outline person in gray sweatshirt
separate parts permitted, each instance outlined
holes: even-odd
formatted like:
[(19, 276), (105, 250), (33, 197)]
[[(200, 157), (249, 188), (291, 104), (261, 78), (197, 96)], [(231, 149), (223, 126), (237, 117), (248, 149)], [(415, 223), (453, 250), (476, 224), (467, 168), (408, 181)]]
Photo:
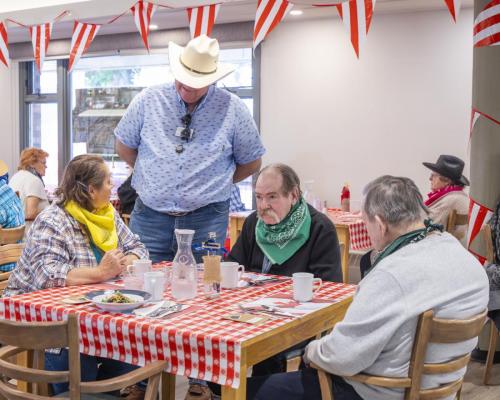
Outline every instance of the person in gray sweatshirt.
[[(350, 376), (360, 373), (390, 377), (406, 377), (419, 315), (427, 310), (433, 310), (436, 317), (448, 319), (467, 319), (487, 308), (489, 293), (488, 279), (482, 265), (452, 235), (441, 231), (442, 227), (427, 219), (428, 213), (418, 188), (409, 178), (382, 176), (365, 187), (362, 214), (377, 256), (370, 271), (361, 282), (343, 321), (337, 324), (331, 333), (307, 346), (304, 357), (306, 364), (312, 362), (332, 374), (333, 392), (336, 400), (403, 400), (405, 390), (378, 387), (348, 380)], [(258, 400), (277, 398), (291, 400), (321, 400), (317, 372), (310, 367), (299, 371), (249, 379), (247, 398)], [(477, 343), (477, 338), (456, 344), (430, 344), (425, 362), (439, 363), (471, 351)], [(465, 368), (453, 374), (423, 376), (422, 387), (436, 387), (465, 375)]]

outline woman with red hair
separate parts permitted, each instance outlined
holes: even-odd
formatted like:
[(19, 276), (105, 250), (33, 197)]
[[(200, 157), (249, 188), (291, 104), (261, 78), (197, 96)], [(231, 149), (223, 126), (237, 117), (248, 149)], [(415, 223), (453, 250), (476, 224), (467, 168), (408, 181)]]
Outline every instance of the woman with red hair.
[(26, 222), (26, 229), (28, 229), (31, 223), (42, 210), (49, 206), (49, 203), (43, 180), (47, 167), (46, 160), (49, 154), (43, 150), (36, 148), (27, 148), (21, 152), (18, 170), (12, 177), (9, 184), (14, 191), (18, 193), (24, 207)]

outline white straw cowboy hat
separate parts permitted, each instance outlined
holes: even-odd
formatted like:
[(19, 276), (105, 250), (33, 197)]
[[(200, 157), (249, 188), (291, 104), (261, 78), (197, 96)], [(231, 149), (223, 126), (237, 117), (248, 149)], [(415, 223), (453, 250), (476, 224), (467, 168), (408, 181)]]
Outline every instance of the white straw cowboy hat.
[(198, 89), (208, 86), (223, 78), (234, 71), (235, 67), (231, 65), (218, 62), (219, 54), (219, 45), (217, 40), (204, 35), (200, 35), (192, 40), (184, 47), (178, 45), (173, 42), (169, 42), (169, 58), (171, 70), (176, 80), (187, 86)]

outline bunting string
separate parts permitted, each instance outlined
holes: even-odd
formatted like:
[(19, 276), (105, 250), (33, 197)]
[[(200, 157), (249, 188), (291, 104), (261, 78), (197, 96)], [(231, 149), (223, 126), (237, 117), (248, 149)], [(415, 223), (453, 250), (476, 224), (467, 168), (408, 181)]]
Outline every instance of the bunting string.
[[(73, 69), (83, 54), (89, 49), (101, 26), (113, 23), (128, 13), (132, 11), (135, 23), (146, 49), (150, 50), (149, 39), (150, 26), (154, 14), (158, 8), (175, 9), (185, 8), (188, 16), (191, 38), (203, 34), (210, 35), (222, 4), (228, 3), (233, 0), (219, 0), (203, 6), (187, 8), (183, 7), (175, 7), (165, 4), (138, 0), (130, 7), (116, 16), (101, 24), (86, 22), (75, 20), (74, 24), (69, 56), (70, 60), (69, 72)], [(343, 22), (349, 33), (353, 47), (358, 58), (370, 27), (376, 0), (342, 0), (313, 3), (309, 1), (267, 0), (257, 0), (257, 5), (253, 36), (253, 45), (254, 49), (269, 35), (286, 16), (295, 4), (319, 7), (336, 7)], [(0, 62), (9, 67), (8, 35), (6, 21), (28, 29), (33, 47), (35, 61), (38, 68), (42, 68), (44, 59), (48, 51), (53, 24), (67, 15), (69, 11), (62, 11), (53, 21), (30, 26), (10, 18), (0, 23)], [(475, 21), (474, 32), (474, 46), (479, 47), (500, 44), (500, 0), (492, 0), (478, 16)], [(444, 0), (455, 22), (461, 5), (461, 0)], [(471, 124), (471, 133), (473, 125), (478, 117), (474, 115)]]

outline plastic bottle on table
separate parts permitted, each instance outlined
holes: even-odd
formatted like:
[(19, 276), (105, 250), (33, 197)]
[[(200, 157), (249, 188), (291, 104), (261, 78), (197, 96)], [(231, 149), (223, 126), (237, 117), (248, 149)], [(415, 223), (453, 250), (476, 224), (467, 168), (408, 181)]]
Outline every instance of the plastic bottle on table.
[(344, 187), (342, 188), (341, 197), (341, 210), (347, 212), (351, 211), (350, 210), (350, 192), (348, 183), (345, 183)]

